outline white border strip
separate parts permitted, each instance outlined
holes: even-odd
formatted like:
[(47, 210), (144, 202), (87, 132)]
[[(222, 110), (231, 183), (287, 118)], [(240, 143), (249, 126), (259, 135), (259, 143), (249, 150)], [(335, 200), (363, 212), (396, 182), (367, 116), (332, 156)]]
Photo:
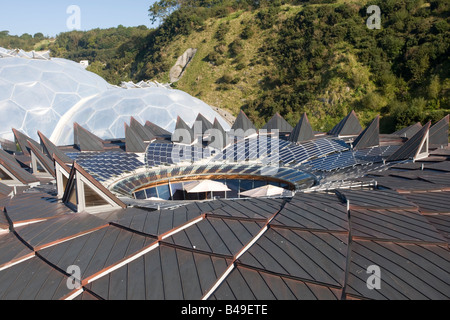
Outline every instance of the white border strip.
[(202, 300), (208, 300), (209, 298), (222, 283), (227, 277), (235, 267), (235, 261), (245, 253), (255, 242), (259, 240), (262, 235), (268, 230), (268, 226), (266, 225), (238, 254), (234, 259), (230, 266), (227, 269), (224, 273), (216, 282), (210, 290), (203, 296)]
[(192, 221), (191, 222), (184, 225), (180, 227), (175, 229), (162, 237), (161, 240), (164, 240), (169, 237), (179, 232), (184, 230), (193, 225), (196, 224), (204, 219), (203, 216), (202, 216), (197, 219)]
[(4, 267), (0, 267), (0, 271), (2, 271), (11, 267), (18, 264), (28, 260), (35, 257), (36, 256), (34, 253), (28, 257), (26, 257), (22, 259), (18, 260), (13, 263), (8, 264), (3, 266)]
[(114, 271), (131, 262), (138, 258), (159, 247), (159, 242), (156, 242), (155, 244), (131, 257), (108, 269), (87, 281), (88, 284)]

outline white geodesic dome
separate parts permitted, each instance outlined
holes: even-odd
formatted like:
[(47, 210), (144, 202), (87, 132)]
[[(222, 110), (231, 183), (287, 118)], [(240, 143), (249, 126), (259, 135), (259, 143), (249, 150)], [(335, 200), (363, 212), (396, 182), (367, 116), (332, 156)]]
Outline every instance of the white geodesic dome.
[(125, 137), (124, 123), (130, 123), (130, 117), (132, 116), (143, 125), (148, 120), (172, 133), (175, 128), (178, 115), (189, 125), (193, 125), (199, 113), (212, 122), (216, 117), (225, 130), (229, 131), (230, 127), (223, 118), (208, 105), (200, 100), (182, 91), (160, 87), (144, 87), (146, 88), (132, 89), (114, 88), (82, 101), (75, 106), (61, 119), (51, 137), (52, 141), (58, 145), (67, 145), (73, 143), (73, 123), (76, 122), (96, 135), (104, 139), (121, 138)]
[(97, 75), (87, 71), (78, 63), (63, 59), (44, 59), (25, 57), (19, 55), (0, 58), (0, 138), (13, 140), (12, 128), (17, 129), (34, 139), (38, 139), (37, 131), (40, 131), (49, 137), (63, 115), (81, 100), (107, 90), (112, 87), (104, 79)]

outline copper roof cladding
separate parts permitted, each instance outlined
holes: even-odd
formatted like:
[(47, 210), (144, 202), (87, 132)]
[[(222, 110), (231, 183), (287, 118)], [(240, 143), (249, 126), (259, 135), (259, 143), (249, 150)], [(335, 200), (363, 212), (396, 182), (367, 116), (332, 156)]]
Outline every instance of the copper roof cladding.
[[(390, 166), (366, 164), (354, 180), (350, 175), (358, 170), (350, 166), (332, 173), (347, 181), (361, 182), (358, 188), (347, 188), (343, 185), (331, 186), (323, 191), (297, 192), (294, 197), (281, 198), (217, 200), (202, 202), (176, 202), (171, 207), (155, 209), (146, 208), (137, 201), (128, 206), (99, 181), (75, 159), (72, 166), (71, 180), (77, 172), (99, 192), (119, 205), (94, 214), (85, 211), (76, 213), (58, 199), (55, 185), (50, 183), (32, 187), (11, 188), (0, 184), (0, 300), (13, 299), (61, 300), (65, 299), (98, 300), (126, 299), (131, 300), (228, 300), (232, 299), (329, 300), (370, 299), (390, 300), (401, 299), (450, 299), (450, 215), (448, 203), (450, 196), (450, 147), (430, 151), (430, 157), (412, 162), (394, 162)], [(381, 271), (381, 289), (372, 290), (367, 287), (369, 266), (378, 266)], [(34, 177), (21, 167), (13, 156), (0, 149), (0, 160), (21, 175)], [(81, 287), (73, 289), (66, 285), (71, 276), (69, 266), (79, 266)], [(424, 129), (415, 140), (413, 135), (404, 149), (417, 150), (426, 134)], [(30, 143), (29, 148), (45, 158), (54, 146), (42, 141), (48, 147), (44, 152)], [(53, 160), (67, 171), (69, 167), (53, 152)], [(369, 180), (370, 186), (362, 185)]]

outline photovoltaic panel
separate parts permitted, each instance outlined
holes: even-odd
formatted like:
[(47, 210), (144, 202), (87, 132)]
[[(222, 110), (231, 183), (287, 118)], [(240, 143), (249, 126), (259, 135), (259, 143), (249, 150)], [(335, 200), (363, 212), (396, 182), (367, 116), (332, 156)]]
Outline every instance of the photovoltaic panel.
[(117, 176), (127, 172), (131, 172), (143, 166), (145, 164), (139, 160), (138, 155), (133, 153), (113, 152), (91, 152), (87, 153), (81, 153), (77, 154), (75, 159), (77, 163), (98, 180), (101, 181), (105, 181), (115, 176)]

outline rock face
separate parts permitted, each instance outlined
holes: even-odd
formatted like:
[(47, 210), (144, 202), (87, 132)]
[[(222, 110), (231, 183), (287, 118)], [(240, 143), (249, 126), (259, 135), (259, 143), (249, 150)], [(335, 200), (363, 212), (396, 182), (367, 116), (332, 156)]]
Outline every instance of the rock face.
[(179, 57), (176, 63), (172, 68), (170, 71), (170, 82), (176, 82), (180, 80), (183, 75), (185, 70), (194, 57), (198, 49), (190, 48), (185, 51), (183, 55)]

